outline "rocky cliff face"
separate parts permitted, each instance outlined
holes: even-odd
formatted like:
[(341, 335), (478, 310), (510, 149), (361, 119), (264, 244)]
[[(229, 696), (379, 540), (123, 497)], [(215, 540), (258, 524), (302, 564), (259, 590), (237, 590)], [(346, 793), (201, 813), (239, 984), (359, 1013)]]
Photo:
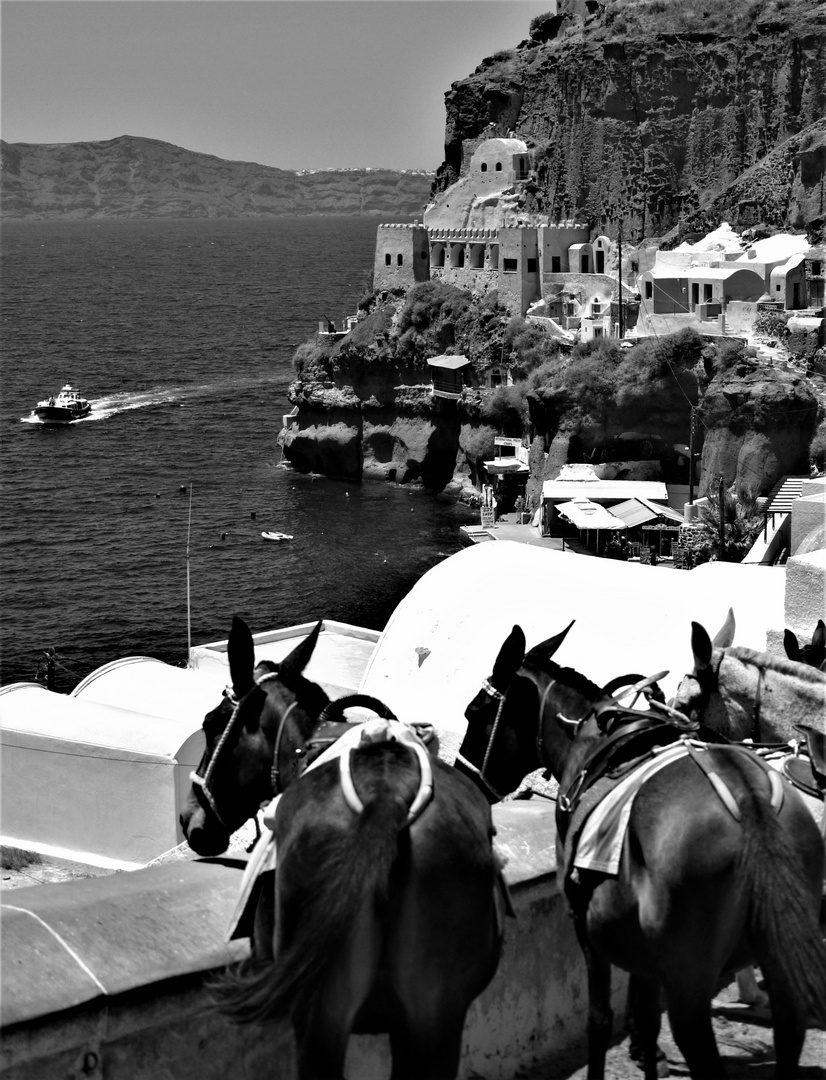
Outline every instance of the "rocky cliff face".
[(347, 170), (298, 173), (251, 163), (228, 161), (212, 156), (193, 152), (156, 140), (126, 136), (103, 142), (39, 145), (2, 143), (2, 214), (5, 219), (30, 218), (46, 219), (259, 217), (285, 215), (371, 215), (398, 218), (420, 215), (430, 189), (432, 173), (383, 170)]
[(698, 415), (705, 434), (701, 460), (702, 486), (700, 494), (707, 494), (721, 475), (728, 487), (735, 482), (758, 494), (766, 494), (783, 475), (809, 474), (809, 447), (817, 425), (819, 408), (813, 384), (804, 376), (782, 369), (770, 368), (744, 356), (732, 368), (716, 376), (706, 388)]
[(560, 15), (540, 22), (517, 48), (488, 58), (466, 79), (454, 84), (446, 95), (445, 161), (438, 172), (437, 185), (441, 190), (456, 179), (481, 139), (513, 131), (531, 147), (534, 164), (533, 207), (554, 217), (587, 217), (596, 232), (614, 233), (622, 220), (625, 237), (661, 236), (672, 230), (703, 228), (709, 219), (744, 226), (760, 223), (808, 230), (816, 240), (826, 227), (824, 185), (826, 158), (826, 4), (813, 0), (789, 4), (774, 0), (687, 0), (678, 4), (632, 0), (560, 0)]

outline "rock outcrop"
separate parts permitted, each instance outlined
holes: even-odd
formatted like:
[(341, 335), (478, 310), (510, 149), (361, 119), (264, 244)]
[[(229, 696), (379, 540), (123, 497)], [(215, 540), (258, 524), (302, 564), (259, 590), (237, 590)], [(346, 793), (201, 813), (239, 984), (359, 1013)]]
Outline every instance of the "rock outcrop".
[(294, 172), (252, 163), (231, 161), (191, 151), (157, 140), (125, 136), (108, 141), (65, 144), (0, 144), (2, 152), (2, 214), (5, 219), (210, 218), (318, 215), (414, 216), (422, 212), (432, 181), (432, 173), (375, 169), (322, 170)]
[(705, 433), (701, 460), (702, 494), (706, 494), (722, 475), (727, 487), (735, 483), (751, 490), (754, 495), (766, 494), (783, 475), (809, 474), (809, 448), (817, 425), (819, 406), (812, 384), (803, 375), (777, 368), (769, 368), (753, 359), (742, 357), (733, 368), (716, 376), (706, 388), (698, 415)]

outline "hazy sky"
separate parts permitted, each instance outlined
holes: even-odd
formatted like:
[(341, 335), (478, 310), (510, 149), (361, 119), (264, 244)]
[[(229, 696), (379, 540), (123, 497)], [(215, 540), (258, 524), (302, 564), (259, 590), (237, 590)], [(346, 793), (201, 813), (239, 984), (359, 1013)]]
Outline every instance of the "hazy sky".
[(179, 0), (2, 0), (0, 11), (1, 68), (0, 135), (8, 142), (48, 143), (104, 140), (126, 134), (159, 139), (196, 151), (290, 169), (373, 166), (434, 169), (443, 161), (444, 95), (452, 83), (470, 74), (483, 58), (526, 39), (531, 19), (552, 7), (546, 0)]

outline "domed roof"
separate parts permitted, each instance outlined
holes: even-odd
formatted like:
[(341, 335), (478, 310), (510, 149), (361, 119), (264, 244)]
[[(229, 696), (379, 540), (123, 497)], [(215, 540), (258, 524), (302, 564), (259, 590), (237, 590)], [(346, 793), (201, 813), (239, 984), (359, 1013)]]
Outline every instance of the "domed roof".
[(474, 157), (481, 152), (503, 152), (513, 154), (523, 154), (528, 152), (527, 144), (521, 140), (513, 138), (491, 138), (484, 141), (478, 145), (473, 155)]

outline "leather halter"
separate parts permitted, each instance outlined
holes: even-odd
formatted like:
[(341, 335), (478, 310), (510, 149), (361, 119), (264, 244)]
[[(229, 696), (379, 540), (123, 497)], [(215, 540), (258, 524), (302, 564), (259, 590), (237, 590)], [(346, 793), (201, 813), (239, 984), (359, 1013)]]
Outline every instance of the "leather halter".
[[(224, 829), (232, 831), (218, 809), (211, 785), (220, 753), (224, 748), (235, 725), (243, 704), (251, 692), (265, 682), (277, 677), (277, 673), (267, 673), (261, 677), (251, 689), (239, 700), (228, 687), (224, 694), (234, 705), (232, 714), (216, 745), (203, 776), (195, 770), (190, 773), (190, 780), (195, 788), (201, 792), (211, 811)], [(281, 717), (274, 742), (273, 761), (270, 772), (270, 780), (274, 795), (279, 794), (280, 782), (278, 759), (282, 739), (287, 720), (297, 704), (297, 698), (286, 709)]]
[[(766, 676), (766, 669), (765, 665), (754, 664), (757, 669), (757, 682), (752, 710), (752, 717), (751, 738), (757, 743), (760, 737), (760, 727), (763, 693)], [(701, 715), (705, 712), (711, 699), (712, 687), (710, 680), (700, 679), (695, 671), (686, 676), (692, 678), (697, 682), (700, 692), (697, 704), (695, 708)], [(716, 691), (720, 694), (720, 670), (724, 661), (727, 657), (725, 651), (721, 651), (720, 659), (716, 666), (709, 664), (707, 669), (713, 674)]]

